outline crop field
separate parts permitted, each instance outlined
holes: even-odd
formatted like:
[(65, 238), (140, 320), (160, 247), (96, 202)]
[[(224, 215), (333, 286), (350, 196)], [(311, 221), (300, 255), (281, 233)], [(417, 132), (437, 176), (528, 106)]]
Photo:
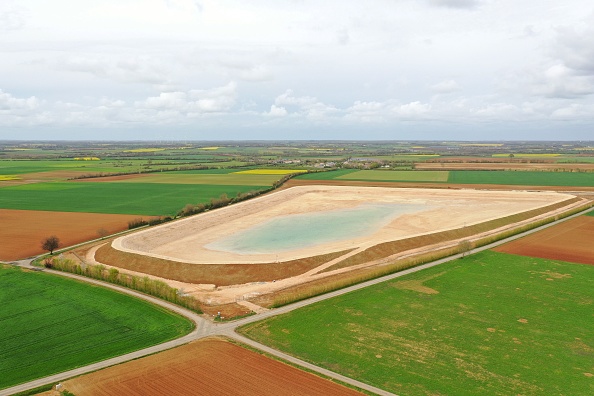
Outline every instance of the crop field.
[(362, 170), (353, 173), (349, 173), (345, 175), (335, 177), (336, 180), (347, 180), (380, 181), (407, 181), (430, 182), (447, 182), (449, 172), (445, 171), (421, 171), (417, 172), (407, 171), (387, 171), (383, 170), (379, 171), (369, 170)]
[(241, 174), (262, 175), (284, 175), (294, 173), (303, 173), (307, 172), (306, 170), (292, 169), (252, 169), (248, 170), (235, 172), (235, 174)]
[(560, 172), (538, 171), (473, 171), (469, 170), (443, 171), (398, 171), (368, 170), (362, 171), (350, 170), (333, 171), (300, 175), (295, 179), (312, 180), (342, 180), (365, 181), (392, 181), (415, 182), (446, 182), (450, 184), (479, 184), (532, 186), (565, 186), (594, 187), (594, 172)]
[(515, 394), (531, 395), (546, 394), (590, 395), (594, 393), (594, 341), (592, 337), (594, 293), (594, 268), (589, 266), (487, 251), (299, 309), (287, 314), (245, 326), (240, 331), (254, 339), (334, 371), (401, 395), (454, 394), (482, 395)]
[(264, 186), (271, 186), (282, 177), (282, 174), (259, 174), (255, 173), (251, 174), (227, 173), (210, 173), (194, 174), (174, 172), (168, 172), (164, 173), (158, 173), (118, 176), (84, 179), (88, 182), (107, 182), (130, 183), (146, 183), (169, 184), (186, 184), (209, 185), (225, 185), (232, 186), (236, 185), (261, 187)]
[(526, 256), (568, 261), (569, 262), (588, 264), (594, 265), (594, 217), (590, 216), (581, 216), (514, 241), (507, 243), (496, 248), (494, 250), (501, 252)]
[(41, 240), (55, 234), (60, 240), (61, 246), (69, 246), (89, 240), (98, 238), (104, 234), (111, 234), (128, 229), (128, 222), (137, 219), (136, 215), (103, 214), (85, 213), (36, 211), (0, 209), (0, 241), (0, 260), (10, 261), (45, 253), (41, 246)]
[[(511, 158), (553, 158), (561, 156), (563, 154), (557, 153), (513, 153)], [(491, 155), (494, 157), (509, 157), (511, 153), (500, 153), (496, 154)]]
[(358, 169), (343, 169), (339, 170), (322, 172), (311, 173), (297, 176), (296, 179), (311, 180), (332, 180), (341, 176), (347, 175), (353, 173), (358, 172)]
[(225, 185), (198, 185), (176, 184), (140, 183), (122, 183), (54, 182), (5, 187), (1, 189), (0, 200), (0, 208), (11, 209), (99, 213), (122, 214), (133, 214), (151, 216), (172, 215), (178, 212), (185, 204), (192, 203), (208, 202), (211, 198), (218, 197), (223, 194), (233, 197), (240, 193), (267, 188), (267, 186)]
[(4, 265), (0, 267), (0, 320), (2, 331), (0, 338), (0, 389), (116, 356), (176, 338), (190, 332), (193, 326), (189, 321), (140, 300), (102, 288), (40, 272), (32, 272)]
[(540, 186), (583, 186), (590, 187), (594, 186), (594, 173), (560, 172), (516, 171), (452, 171), (448, 179), (448, 183), (465, 184), (489, 184), (518, 185), (527, 186), (531, 185)]
[(229, 342), (219, 339), (205, 339), (155, 355), (136, 360), (66, 381), (63, 385), (65, 389), (77, 395), (91, 394), (99, 396), (113, 395), (116, 388), (118, 393), (132, 396), (173, 394), (218, 395), (265, 395), (274, 396), (286, 394), (315, 396), (336, 395), (353, 396), (362, 394), (351, 389), (248, 350)]

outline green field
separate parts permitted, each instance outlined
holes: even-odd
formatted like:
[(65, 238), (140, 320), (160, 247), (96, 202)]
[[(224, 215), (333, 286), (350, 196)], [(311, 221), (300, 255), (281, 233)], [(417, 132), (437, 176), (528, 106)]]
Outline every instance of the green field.
[(450, 175), (448, 179), (448, 183), (463, 184), (495, 184), (549, 186), (594, 186), (594, 173), (562, 172), (519, 171), (450, 171)]
[(359, 170), (350, 169), (307, 174), (298, 176), (297, 179), (318, 180), (346, 180), (369, 181), (394, 181), (417, 182), (446, 182), (452, 184), (492, 184), (533, 186), (576, 186), (583, 187), (594, 186), (594, 172), (552, 172), (530, 171), (415, 171)]
[(177, 166), (174, 162), (166, 165), (153, 165), (147, 160), (142, 160), (136, 159), (117, 161), (110, 160), (90, 161), (78, 161), (70, 159), (63, 160), (0, 160), (0, 174), (23, 174), (43, 172), (68, 171), (76, 171), (82, 174), (135, 172), (152, 168), (161, 169), (170, 169)]
[(165, 172), (163, 173), (156, 173), (141, 175), (138, 177), (124, 179), (116, 182), (121, 183), (151, 183), (174, 184), (224, 185), (228, 185), (232, 186), (236, 185), (251, 186), (271, 186), (284, 175), (267, 175), (247, 174), (225, 173), (227, 174), (217, 173), (193, 174), (174, 172)]
[(448, 179), (448, 171), (400, 171), (378, 170), (363, 170), (352, 173), (349, 173), (345, 175), (335, 177), (334, 180), (352, 180), (375, 181), (383, 181), (428, 182), (446, 182)]
[(174, 339), (190, 332), (193, 326), (188, 320), (145, 302), (113, 291), (41, 272), (26, 271), (8, 266), (0, 266), (0, 327), (2, 331), (0, 338), (0, 389), (78, 367)]
[(240, 330), (249, 337), (339, 373), (400, 395), (543, 395), (547, 394), (594, 395), (594, 267), (506, 254), (487, 251), (300, 309), (284, 315), (246, 326)]
[(329, 171), (323, 172), (318, 172), (300, 175), (296, 176), (295, 179), (316, 180), (332, 180), (338, 177), (354, 173), (359, 171), (356, 169), (342, 169), (340, 170)]
[(9, 209), (37, 210), (98, 213), (152, 215), (174, 215), (187, 204), (206, 203), (224, 193), (231, 197), (235, 196), (239, 193), (268, 188), (268, 186), (224, 185), (200, 185), (178, 184), (98, 182), (54, 182), (11, 186), (0, 189), (0, 208)]

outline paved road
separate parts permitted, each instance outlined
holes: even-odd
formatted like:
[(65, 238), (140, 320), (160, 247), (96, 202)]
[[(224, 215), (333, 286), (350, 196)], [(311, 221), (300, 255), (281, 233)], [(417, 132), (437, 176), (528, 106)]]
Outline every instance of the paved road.
[[(211, 336), (218, 335), (226, 336), (265, 352), (327, 376), (380, 395), (393, 395), (393, 394), (301, 360), (240, 335), (235, 330), (240, 326), (292, 311), (299, 308), (321, 301), (361, 289), (461, 258), (461, 254), (452, 256), (355, 285), (251, 316), (237, 321), (225, 323), (212, 323), (193, 312), (160, 299), (119, 286), (73, 274), (46, 269), (43, 271), (102, 286), (143, 299), (168, 309), (186, 317), (195, 323), (195, 329), (190, 333), (180, 338), (124, 355), (65, 372), (42, 378), (9, 388), (0, 391), (0, 396), (8, 395), (59, 381), (138, 358), (185, 344), (191, 341)], [(554, 225), (579, 216), (591, 209), (517, 235), (471, 250), (468, 254), (480, 252), (539, 231)], [(30, 265), (32, 260), (22, 260), (13, 264), (28, 268), (37, 268)]]

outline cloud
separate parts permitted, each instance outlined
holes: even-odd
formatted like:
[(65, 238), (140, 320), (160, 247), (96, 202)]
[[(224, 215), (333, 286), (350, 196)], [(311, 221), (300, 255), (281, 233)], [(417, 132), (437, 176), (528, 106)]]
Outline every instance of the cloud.
[(91, 55), (72, 55), (64, 59), (58, 60), (57, 65), (58, 69), (77, 72), (88, 73), (99, 78), (103, 78), (126, 83), (134, 83), (165, 84), (168, 80), (166, 76), (166, 68), (159, 61), (147, 56), (120, 56), (113, 54), (109, 56)]
[(337, 42), (341, 45), (347, 45), (350, 41), (350, 37), (349, 32), (347, 29), (343, 28), (344, 29), (339, 29), (336, 34)]
[(26, 24), (27, 20), (29, 16), (29, 11), (25, 8), (10, 1), (7, 1), (0, 5), (0, 31), (8, 32), (9, 31), (22, 29)]
[(7, 93), (0, 89), (0, 111), (13, 110), (32, 110), (38, 108), (41, 102), (34, 96), (27, 98), (19, 98), (15, 97), (9, 93)]
[(472, 9), (476, 8), (480, 5), (481, 1), (479, 0), (429, 0), (429, 4), (439, 7), (453, 8), (458, 9)]
[(564, 65), (568, 68), (572, 70), (577, 74), (594, 76), (594, 29), (590, 28), (578, 30), (579, 29), (573, 28), (558, 28), (556, 43), (554, 47), (554, 51), (559, 58), (563, 60)]
[(173, 110), (177, 112), (192, 115), (208, 113), (218, 113), (230, 111), (236, 102), (237, 94), (237, 85), (233, 82), (226, 84), (228, 85), (207, 90), (192, 90), (185, 92), (180, 91), (172, 92), (162, 92), (157, 96), (149, 97), (143, 101), (136, 101), (136, 107), (139, 108), (158, 110)]
[(278, 107), (273, 104), (271, 107), (269, 112), (265, 112), (264, 115), (272, 117), (283, 117), (287, 115), (288, 114), (287, 110), (283, 107)]
[(422, 103), (418, 101), (414, 101), (403, 105), (393, 107), (392, 111), (399, 116), (406, 118), (414, 118), (419, 116), (425, 114), (431, 110), (431, 105)]
[(355, 120), (363, 122), (377, 122), (385, 120), (386, 104), (384, 103), (372, 101), (371, 102), (361, 101), (355, 101), (353, 105), (345, 110), (347, 114), (346, 118), (350, 120)]
[(338, 114), (340, 110), (334, 106), (326, 104), (318, 100), (317, 98), (309, 96), (295, 96), (293, 90), (289, 89), (282, 94), (276, 97), (274, 104), (278, 106), (290, 107), (287, 111), (291, 112), (291, 107), (294, 112), (307, 118), (313, 120), (319, 120), (317, 121), (325, 120)]
[(441, 94), (445, 94), (455, 92), (460, 90), (460, 87), (456, 81), (449, 79), (451, 80), (445, 80), (431, 86), (431, 90), (435, 93)]

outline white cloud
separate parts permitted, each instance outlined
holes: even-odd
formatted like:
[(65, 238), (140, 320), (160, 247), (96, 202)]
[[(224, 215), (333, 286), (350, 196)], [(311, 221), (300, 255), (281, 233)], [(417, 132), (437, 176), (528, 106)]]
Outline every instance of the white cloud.
[(166, 71), (166, 67), (159, 61), (151, 57), (145, 56), (131, 56), (121, 55), (117, 56), (97, 55), (73, 55), (57, 61), (56, 66), (59, 69), (76, 72), (88, 73), (96, 77), (108, 79), (126, 83), (135, 82), (154, 84), (163, 84), (167, 82)]
[(474, 0), (380, 1), (365, 2), (329, 0), (324, 2), (241, 2), (226, 0), (143, 0), (87, 2), (26, 0), (22, 1), (3, 0), (0, 6), (0, 51), (5, 54), (0, 65), (4, 91), (0, 93), (0, 125), (83, 125), (104, 130), (98, 138), (109, 138), (110, 127), (134, 125), (140, 129), (162, 125), (198, 130), (210, 121), (220, 129), (248, 131), (262, 138), (283, 138), (261, 128), (259, 124), (294, 126), (314, 137), (326, 138), (320, 131), (341, 137), (342, 130), (359, 130), (348, 138), (390, 137), (386, 131), (396, 130), (401, 122), (437, 131), (468, 127), (491, 123), (542, 122), (573, 119), (586, 123), (593, 118), (587, 114), (594, 101), (594, 7), (581, 0), (567, 0), (561, 5), (551, 1)]
[(235, 103), (237, 95), (237, 85), (233, 82), (226, 84), (228, 85), (207, 90), (191, 90), (187, 92), (163, 92), (156, 96), (150, 97), (143, 101), (136, 101), (136, 107), (141, 108), (161, 110), (174, 110), (181, 113), (187, 113), (193, 115), (205, 113), (218, 113), (230, 111)]
[(29, 11), (24, 7), (16, 4), (12, 1), (4, 0), (0, 5), (0, 31), (8, 32), (9, 31), (22, 29), (26, 24), (29, 15)]
[(427, 113), (431, 110), (431, 105), (422, 103), (418, 101), (414, 101), (403, 105), (393, 107), (393, 112), (399, 116), (408, 118), (412, 117), (412, 118), (420, 116)]
[(272, 104), (269, 112), (265, 112), (264, 115), (274, 117), (283, 117), (287, 115), (288, 114), (287, 110), (283, 107), (278, 107)]
[(288, 112), (294, 112), (311, 120), (318, 121), (326, 121), (330, 118), (332, 118), (340, 113), (339, 109), (332, 105), (326, 104), (320, 101), (316, 97), (308, 96), (295, 96), (293, 90), (289, 89), (282, 94), (276, 97), (274, 104), (277, 106), (289, 107)]
[(429, 0), (430, 4), (435, 6), (442, 7), (462, 9), (473, 9), (480, 5), (480, 0)]
[(445, 80), (431, 86), (431, 90), (436, 93), (441, 94), (446, 94), (455, 92), (460, 90), (460, 87), (456, 81), (451, 79), (449, 80)]
[(9, 93), (3, 92), (0, 88), (0, 111), (5, 110), (33, 110), (39, 107), (40, 101), (34, 96), (27, 98), (19, 98), (15, 97)]

